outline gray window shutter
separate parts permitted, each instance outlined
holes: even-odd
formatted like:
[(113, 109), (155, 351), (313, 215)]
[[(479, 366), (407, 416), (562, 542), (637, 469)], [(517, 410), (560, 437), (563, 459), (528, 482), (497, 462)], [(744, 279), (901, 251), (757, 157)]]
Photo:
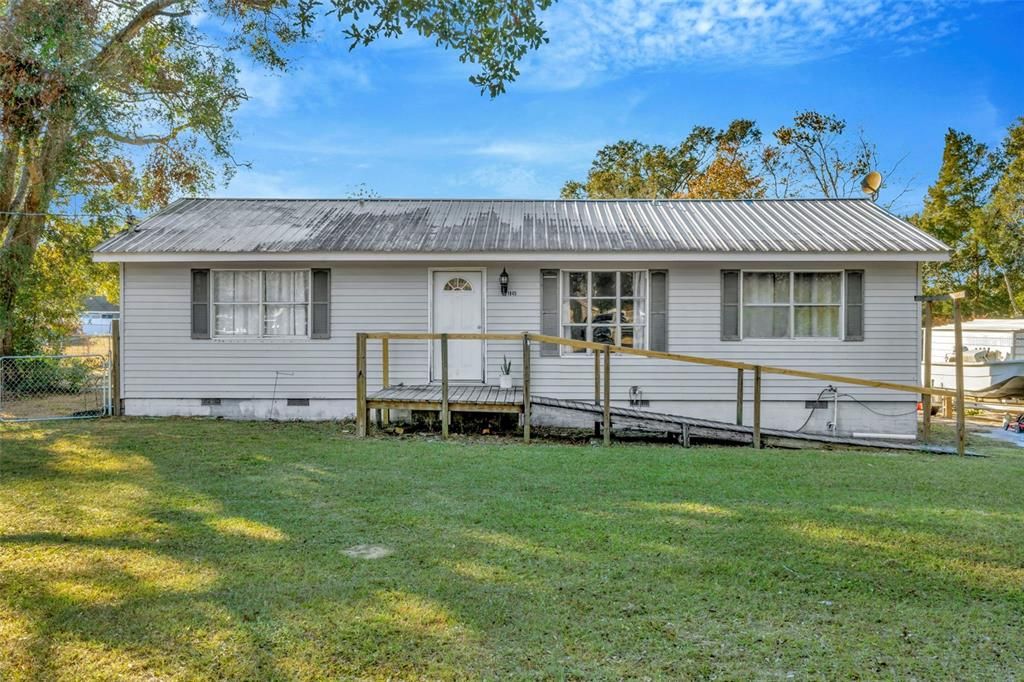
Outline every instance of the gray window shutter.
[(651, 270), (650, 275), (650, 327), (649, 350), (668, 352), (667, 305), (667, 270)]
[(846, 280), (845, 325), (844, 341), (864, 341), (864, 270), (846, 270), (845, 275)]
[(721, 275), (721, 341), (740, 341), (740, 270), (722, 270)]
[[(551, 336), (559, 336), (559, 271), (551, 269), (541, 269), (541, 313), (540, 328), (541, 334)], [(559, 345), (550, 343), (540, 345), (540, 356), (545, 357), (559, 356)]]
[(311, 273), (311, 310), (310, 337), (314, 339), (330, 339), (330, 285), (331, 269), (313, 269)]
[(191, 269), (191, 339), (211, 339), (210, 320), (210, 269)]

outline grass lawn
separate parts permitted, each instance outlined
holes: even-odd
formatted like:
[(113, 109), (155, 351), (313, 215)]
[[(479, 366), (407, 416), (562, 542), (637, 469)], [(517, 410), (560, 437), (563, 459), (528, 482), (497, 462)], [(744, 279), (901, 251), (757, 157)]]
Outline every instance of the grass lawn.
[[(0, 679), (162, 678), (628, 678), (839, 678), (1008, 679), (1024, 677), (1024, 451), (987, 446), (988, 459), (863, 452), (803, 452), (627, 445), (603, 447), (485, 441), (444, 443), (421, 437), (356, 440), (333, 425), (109, 419), (0, 428)], [(383, 545), (393, 553), (381, 559), (350, 557), (344, 550), (360, 544)]]

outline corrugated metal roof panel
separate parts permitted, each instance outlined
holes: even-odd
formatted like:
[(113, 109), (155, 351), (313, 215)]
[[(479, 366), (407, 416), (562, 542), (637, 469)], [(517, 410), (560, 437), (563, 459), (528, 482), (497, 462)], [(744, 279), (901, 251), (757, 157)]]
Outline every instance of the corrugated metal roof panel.
[(355, 200), (183, 199), (145, 220), (136, 228), (113, 237), (98, 247), (97, 253), (278, 253), (357, 252), (375, 253), (600, 252), (823, 253), (935, 253), (949, 250), (943, 243), (866, 200), (741, 200), (735, 201), (661, 200), (540, 201), (528, 200), (425, 200), (379, 199)]

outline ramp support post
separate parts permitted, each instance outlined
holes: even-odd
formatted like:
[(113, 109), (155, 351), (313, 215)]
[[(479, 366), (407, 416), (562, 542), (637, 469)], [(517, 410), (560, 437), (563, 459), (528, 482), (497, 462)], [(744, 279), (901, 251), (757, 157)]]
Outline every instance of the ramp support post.
[(754, 393), (753, 400), (753, 446), (756, 450), (761, 448), (761, 401), (762, 373), (761, 366), (754, 366), (754, 384), (753, 389)]
[[(594, 405), (601, 405), (601, 351), (595, 349), (593, 353), (594, 359)], [(599, 422), (595, 420), (594, 425), (594, 437), (600, 436), (601, 427)]]
[(441, 364), (442, 384), (441, 407), (440, 415), (442, 430), (442, 438), (447, 439), (449, 436), (449, 397), (448, 374), (448, 335), (442, 332), (440, 341), (441, 347)]
[[(926, 301), (924, 311), (924, 370), (923, 383), (926, 388), (931, 388), (932, 360), (932, 301)], [(932, 397), (930, 393), (923, 393), (922, 398), (922, 423), (921, 434), (924, 441), (929, 440), (931, 421), (931, 403)]]
[(741, 368), (737, 370), (737, 387), (736, 410), (736, 425), (743, 425), (744, 392), (744, 370)]
[(366, 375), (366, 333), (357, 333), (356, 338), (356, 392), (357, 396), (356, 403), (357, 436), (364, 438), (367, 434), (367, 423), (368, 419)]
[(966, 441), (964, 382), (962, 326), (960, 301), (965, 292), (958, 292), (951, 295), (953, 299), (953, 308), (956, 362), (956, 415), (957, 449), (959, 455), (964, 457)]
[[(382, 365), (382, 388), (388, 388), (390, 384), (389, 377), (389, 339), (385, 337), (381, 339)], [(389, 424), (390, 412), (389, 408), (383, 408), (379, 410), (379, 418), (382, 426), (386, 426)]]
[(524, 442), (529, 443), (531, 436), (531, 399), (530, 390), (531, 360), (530, 345), (528, 333), (523, 333), (522, 338), (523, 403), (523, 432)]
[(610, 383), (610, 347), (605, 345), (603, 362), (604, 366), (603, 401), (603, 437), (604, 445), (608, 446), (611, 442)]

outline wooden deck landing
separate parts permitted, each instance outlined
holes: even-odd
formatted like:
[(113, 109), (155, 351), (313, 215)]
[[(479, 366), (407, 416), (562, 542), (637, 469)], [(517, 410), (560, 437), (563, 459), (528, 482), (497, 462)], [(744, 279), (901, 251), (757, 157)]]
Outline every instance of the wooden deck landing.
[[(521, 413), (524, 407), (523, 392), (521, 388), (502, 389), (497, 386), (478, 385), (449, 385), (449, 410), (462, 412)], [(368, 396), (367, 407), (371, 409), (391, 409), (440, 410), (442, 402), (441, 385), (400, 385), (384, 388)]]

